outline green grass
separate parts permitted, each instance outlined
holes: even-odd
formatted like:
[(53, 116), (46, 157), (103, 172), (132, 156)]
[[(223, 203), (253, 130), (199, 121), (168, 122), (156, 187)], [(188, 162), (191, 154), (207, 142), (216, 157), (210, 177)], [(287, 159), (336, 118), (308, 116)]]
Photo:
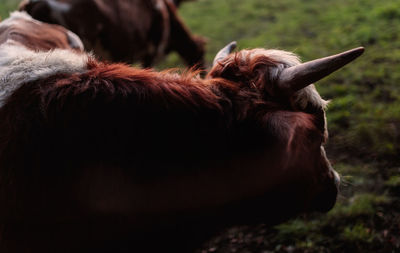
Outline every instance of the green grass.
[(1, 0), (0, 3), (0, 15), (1, 19), (4, 19), (8, 17), (9, 16), (9, 12), (15, 10), (18, 4), (18, 1), (12, 0)]
[[(326, 215), (312, 215), (295, 219), (272, 228), (259, 227), (248, 229), (234, 228), (226, 233), (231, 247), (221, 248), (221, 236), (211, 242), (219, 241), (212, 248), (219, 247), (218, 252), (232, 252), (233, 246), (232, 240), (243, 241), (243, 245), (236, 248), (237, 252), (261, 252), (342, 252), (400, 252), (400, 219), (400, 168), (400, 27), (400, 1), (388, 0), (278, 0), (198, 0), (182, 4), (179, 12), (192, 31), (208, 39), (206, 59), (210, 63), (218, 50), (232, 40), (238, 41), (239, 49), (259, 47), (284, 49), (297, 53), (305, 61), (337, 53), (354, 47), (363, 46), (367, 49), (363, 56), (336, 73), (320, 81), (316, 85), (323, 97), (332, 100), (327, 113), (330, 136), (328, 147), (328, 155), (334, 166), (343, 176), (341, 194), (335, 208)], [(17, 4), (16, 0), (0, 0), (0, 14), (4, 19)], [(171, 54), (157, 68), (184, 66), (176, 54)]]

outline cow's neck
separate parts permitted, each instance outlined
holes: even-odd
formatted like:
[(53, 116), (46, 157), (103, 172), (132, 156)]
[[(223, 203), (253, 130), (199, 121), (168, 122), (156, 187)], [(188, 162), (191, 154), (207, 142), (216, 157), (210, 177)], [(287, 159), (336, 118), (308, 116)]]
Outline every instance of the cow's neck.
[[(276, 182), (281, 182), (280, 178), (285, 170), (278, 168), (274, 156), (265, 151), (253, 156), (239, 157), (223, 164), (214, 164), (216, 167), (204, 168), (198, 173), (193, 172), (186, 175), (177, 175), (141, 184), (131, 184), (119, 168), (97, 168), (88, 170), (88, 177), (82, 177), (80, 192), (90, 193), (86, 195), (80, 195), (87, 208), (97, 213), (127, 215), (133, 217), (150, 216), (161, 213), (166, 214), (185, 212), (195, 212), (201, 209), (218, 208), (222, 206), (240, 201), (246, 197), (256, 197), (261, 192), (265, 192), (276, 186)], [(269, 166), (264, 165), (269, 160)], [(224, 169), (219, 169), (223, 165)]]

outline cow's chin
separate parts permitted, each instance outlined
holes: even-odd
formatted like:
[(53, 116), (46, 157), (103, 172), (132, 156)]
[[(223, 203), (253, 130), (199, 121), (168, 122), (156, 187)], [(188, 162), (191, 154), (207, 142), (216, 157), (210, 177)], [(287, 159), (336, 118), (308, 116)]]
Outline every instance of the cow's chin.
[(327, 190), (324, 192), (320, 194), (315, 197), (311, 204), (311, 207), (312, 211), (322, 212), (324, 213), (330, 211), (335, 205), (337, 197), (338, 191), (336, 187), (332, 186), (331, 189)]
[[(321, 190), (310, 196), (309, 193), (299, 191), (300, 188), (295, 187), (286, 192), (279, 189), (273, 193), (280, 192), (275, 197), (268, 196), (269, 204), (265, 210), (264, 208), (264, 215), (261, 222), (268, 224), (276, 224), (297, 216), (302, 214), (314, 212), (321, 213), (325, 213), (331, 210), (334, 206), (336, 202), (339, 190), (337, 181), (332, 179), (321, 183)], [(276, 219), (271, 222), (270, 217), (275, 217)], [(266, 213), (269, 217), (264, 217)]]
[(311, 208), (312, 209), (308, 211), (326, 212), (330, 211), (334, 206), (336, 202), (338, 193), (338, 185), (334, 182), (327, 182), (325, 186), (324, 187), (324, 191), (321, 192), (314, 197), (312, 201), (310, 206)]

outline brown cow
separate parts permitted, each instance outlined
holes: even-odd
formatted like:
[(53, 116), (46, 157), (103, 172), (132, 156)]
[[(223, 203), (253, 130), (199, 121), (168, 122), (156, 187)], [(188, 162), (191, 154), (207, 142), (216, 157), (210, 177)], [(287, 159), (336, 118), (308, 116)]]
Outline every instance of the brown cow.
[(57, 49), (49, 52), (34, 51), (16, 43), (2, 43), (0, 50), (0, 252), (10, 253), (85, 252), (187, 252), (220, 228), (229, 225), (256, 222), (276, 223), (302, 212), (329, 210), (335, 204), (339, 178), (328, 162), (322, 145), (326, 139), (325, 102), (311, 84), (351, 61), (363, 52), (361, 48), (333, 56), (301, 64), (296, 56), (284, 51), (259, 49), (245, 50), (230, 55), (233, 44), (224, 49), (217, 55), (214, 66), (206, 79), (202, 79), (195, 73), (158, 72), (134, 68), (121, 64), (109, 64), (97, 61), (90, 55), (70, 50)]
[(94, 51), (95, 54), (103, 59), (131, 63), (138, 60), (145, 67), (151, 66), (163, 57), (167, 52), (176, 51), (188, 65), (192, 66), (198, 63), (199, 67), (203, 66), (204, 44), (204, 39), (192, 35), (177, 14), (176, 7), (170, 0), (59, 0), (25, 0), (20, 5), (20, 10), (25, 10), (35, 18), (45, 22), (62, 25), (78, 34), (83, 41), (86, 48)]
[(54, 48), (73, 49), (83, 51), (83, 44), (77, 35), (61, 26), (57, 25), (46, 24), (34, 19), (25, 12), (13, 12), (8, 19), (5, 20), (0, 23), (0, 44), (6, 43), (17, 43), (25, 46), (29, 49), (47, 51)]

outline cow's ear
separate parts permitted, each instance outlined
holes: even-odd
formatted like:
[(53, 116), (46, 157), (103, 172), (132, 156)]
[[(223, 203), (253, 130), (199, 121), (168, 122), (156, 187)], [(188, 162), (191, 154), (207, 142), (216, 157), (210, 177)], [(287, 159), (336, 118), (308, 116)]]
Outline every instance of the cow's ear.
[(242, 73), (240, 70), (240, 63), (235, 59), (237, 58), (233, 55), (231, 56), (226, 58), (222, 60), (218, 60), (214, 65), (208, 74), (209, 79), (210, 78), (221, 78), (236, 82), (239, 82), (238, 77), (242, 75)]
[(47, 1), (43, 0), (32, 1), (28, 0), (29, 1), (24, 1), (19, 5), (19, 9), (20, 11), (24, 11), (26, 12), (35, 19), (37, 19), (43, 22), (54, 24), (58, 22), (51, 16), (52, 11)]
[(66, 26), (63, 16), (71, 10), (71, 4), (63, 2), (56, 1), (42, 0), (37, 0), (33, 1), (31, 0), (21, 4), (19, 9), (28, 12), (31, 16), (44, 22), (54, 24), (58, 24)]

